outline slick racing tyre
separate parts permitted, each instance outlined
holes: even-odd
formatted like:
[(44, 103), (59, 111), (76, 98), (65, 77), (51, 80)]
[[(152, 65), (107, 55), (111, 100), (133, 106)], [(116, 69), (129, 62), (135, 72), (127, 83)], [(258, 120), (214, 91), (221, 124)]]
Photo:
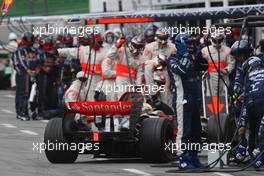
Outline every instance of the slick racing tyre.
[[(220, 117), (220, 129), (219, 127), (219, 123), (217, 117), (209, 117), (208, 123), (207, 127), (208, 137), (207, 136), (208, 143), (217, 143), (218, 141), (218, 135), (220, 134), (220, 142), (225, 143), (229, 142), (231, 141), (236, 129), (235, 121), (231, 117), (226, 114), (221, 114)], [(221, 131), (221, 135), (220, 132), (220, 130)]]
[(65, 112), (63, 116), (62, 124), (62, 128), (63, 132), (65, 138), (70, 139), (75, 131), (79, 130), (78, 129), (77, 125), (74, 119), (76, 115), (75, 113), (71, 113)]
[(44, 138), (44, 142), (46, 146), (45, 151), (46, 156), (48, 160), (52, 163), (74, 163), (78, 156), (78, 151), (76, 150), (70, 150), (70, 145), (63, 135), (62, 124), (62, 118), (55, 118), (50, 120), (45, 129)]
[(129, 121), (129, 128), (133, 134), (135, 131), (135, 130), (138, 120), (139, 122), (139, 117), (140, 117), (143, 104), (144, 98), (141, 93), (133, 92), (126, 92), (120, 97), (119, 101), (125, 101), (129, 102), (130, 101), (134, 104), (132, 104), (130, 116)]
[(144, 161), (154, 163), (163, 163), (172, 160), (173, 155), (171, 151), (166, 149), (166, 145), (168, 145), (174, 141), (173, 136), (173, 127), (172, 123), (168, 119), (162, 118), (147, 118), (149, 119), (145, 119), (142, 123), (140, 134), (140, 149), (141, 157), (142, 157)]

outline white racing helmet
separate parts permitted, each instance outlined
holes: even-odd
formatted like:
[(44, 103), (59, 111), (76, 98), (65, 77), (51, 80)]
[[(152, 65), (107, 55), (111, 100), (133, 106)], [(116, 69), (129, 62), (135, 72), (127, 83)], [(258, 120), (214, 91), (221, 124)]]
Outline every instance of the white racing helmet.
[(107, 43), (111, 44), (115, 42), (115, 33), (112, 31), (109, 30), (105, 32), (104, 37), (104, 41)]
[(8, 37), (9, 41), (13, 40), (17, 40), (18, 38), (16, 34), (12, 32), (11, 32)]
[(143, 51), (145, 44), (145, 42), (141, 36), (135, 36), (135, 38), (134, 36), (128, 46), (129, 50), (132, 54), (137, 55), (142, 51)]
[(161, 45), (166, 45), (168, 41), (169, 37), (170, 33), (169, 35), (168, 29), (167, 31), (165, 28), (160, 28), (156, 31), (155, 38)]
[(221, 46), (223, 44), (224, 40), (224, 35), (222, 34), (217, 34), (213, 36), (211, 36), (211, 42), (213, 46)]
[(116, 40), (120, 38), (122, 34), (121, 30), (119, 28), (115, 28), (114, 30), (114, 34), (116, 38)]

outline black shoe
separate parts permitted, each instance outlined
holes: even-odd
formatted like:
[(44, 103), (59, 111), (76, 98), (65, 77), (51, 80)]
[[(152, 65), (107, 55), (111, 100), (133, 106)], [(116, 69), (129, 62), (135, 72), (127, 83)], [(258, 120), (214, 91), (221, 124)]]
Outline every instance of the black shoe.
[(34, 120), (38, 120), (38, 116), (37, 112), (33, 112), (31, 115), (31, 119)]
[(41, 116), (39, 115), (38, 114), (34, 120), (43, 120), (45, 119)]
[(20, 118), (20, 120), (25, 121), (29, 121), (30, 119), (31, 118), (27, 115), (21, 115)]

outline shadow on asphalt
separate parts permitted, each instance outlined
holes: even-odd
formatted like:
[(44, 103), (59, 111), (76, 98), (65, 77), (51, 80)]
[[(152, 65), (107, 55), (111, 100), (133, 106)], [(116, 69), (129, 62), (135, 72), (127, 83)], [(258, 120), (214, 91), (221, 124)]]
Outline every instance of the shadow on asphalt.
[[(113, 164), (120, 163), (118, 164), (122, 163), (126, 164), (133, 163), (139, 163), (150, 164), (145, 162), (142, 159), (138, 158), (126, 159), (128, 158), (122, 159), (112, 159), (106, 158), (106, 159), (105, 161), (103, 157), (102, 160), (98, 160), (94, 159), (87, 161), (78, 161), (73, 164), (90, 164), (88, 163), (93, 164)], [(97, 158), (100, 159), (102, 158)]]

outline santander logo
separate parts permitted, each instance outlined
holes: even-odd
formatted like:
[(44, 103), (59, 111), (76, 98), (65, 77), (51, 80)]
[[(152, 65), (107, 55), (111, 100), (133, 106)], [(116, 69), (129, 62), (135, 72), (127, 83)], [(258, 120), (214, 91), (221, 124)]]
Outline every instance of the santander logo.
[(78, 113), (88, 115), (128, 115), (131, 113), (132, 103), (133, 102), (124, 102), (121, 101), (117, 102), (68, 102), (66, 107), (67, 111), (75, 113)]

